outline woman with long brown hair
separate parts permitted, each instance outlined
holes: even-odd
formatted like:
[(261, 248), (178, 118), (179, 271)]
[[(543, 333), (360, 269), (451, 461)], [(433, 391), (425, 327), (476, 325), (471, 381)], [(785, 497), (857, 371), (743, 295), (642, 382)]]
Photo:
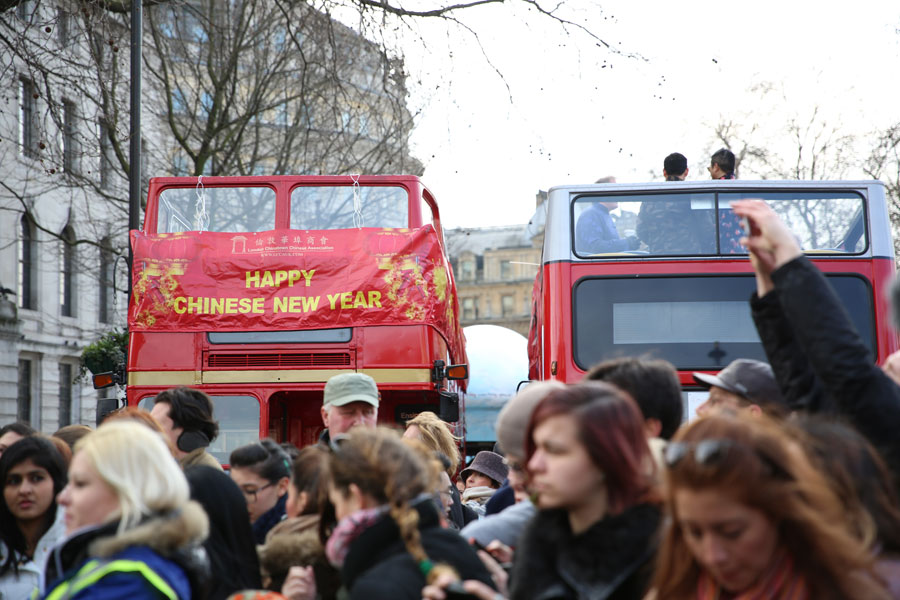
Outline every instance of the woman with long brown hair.
[(653, 486), (653, 464), (643, 427), (643, 418), (635, 402), (615, 387), (601, 382), (588, 382), (552, 391), (534, 409), (526, 437), (527, 469), (539, 512), (524, 531), (517, 547), (510, 586), (512, 600), (588, 598), (602, 598), (610, 600), (641, 600), (648, 586), (661, 510)]
[(666, 500), (670, 521), (662, 542), (654, 585), (658, 599), (673, 600), (731, 598), (738, 600), (763, 598), (781, 600), (829, 599), (874, 600), (890, 597), (872, 570), (874, 557), (864, 542), (850, 530), (840, 501), (822, 474), (812, 467), (802, 448), (783, 427), (764, 418), (746, 419), (718, 416), (701, 419), (680, 431), (666, 449)]

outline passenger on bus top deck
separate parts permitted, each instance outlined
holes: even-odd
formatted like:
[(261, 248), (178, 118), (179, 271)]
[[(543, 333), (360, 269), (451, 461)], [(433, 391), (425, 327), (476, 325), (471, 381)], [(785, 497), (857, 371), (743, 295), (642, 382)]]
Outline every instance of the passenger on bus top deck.
[(747, 413), (754, 416), (763, 413), (775, 418), (786, 418), (789, 414), (790, 410), (781, 393), (772, 369), (768, 363), (750, 359), (737, 359), (716, 375), (693, 372), (694, 381), (709, 390), (709, 398), (697, 408), (697, 415), (701, 417), (725, 413)]
[(726, 148), (722, 148), (711, 155), (710, 164), (708, 170), (712, 179), (716, 180), (729, 179), (736, 179), (735, 171), (736, 167), (736, 163), (735, 154)]
[(676, 152), (667, 156), (664, 161), (663, 175), (666, 181), (681, 181), (685, 180), (689, 172), (689, 170), (686, 157), (682, 154)]
[[(594, 253), (610, 253), (621, 252), (638, 249), (640, 242), (636, 236), (630, 235), (625, 238), (620, 237), (610, 213), (618, 207), (618, 202), (614, 201), (607, 202), (599, 201), (591, 204), (579, 217), (576, 224), (576, 248), (579, 252)], [(600, 178), (596, 183), (615, 183), (615, 177)]]
[(327, 382), (324, 390), (321, 414), (325, 428), (318, 443), (327, 446), (331, 445), (336, 436), (346, 433), (356, 425), (371, 428), (376, 426), (379, 403), (379, 393), (374, 379), (362, 373), (347, 373), (331, 377)]

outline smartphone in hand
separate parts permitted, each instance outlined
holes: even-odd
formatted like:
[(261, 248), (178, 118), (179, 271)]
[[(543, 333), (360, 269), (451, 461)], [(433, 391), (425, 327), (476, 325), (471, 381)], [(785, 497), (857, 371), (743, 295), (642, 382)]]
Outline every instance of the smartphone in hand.
[(465, 590), (460, 582), (453, 582), (447, 586), (444, 590), (445, 595), (447, 600), (479, 600), (477, 596)]

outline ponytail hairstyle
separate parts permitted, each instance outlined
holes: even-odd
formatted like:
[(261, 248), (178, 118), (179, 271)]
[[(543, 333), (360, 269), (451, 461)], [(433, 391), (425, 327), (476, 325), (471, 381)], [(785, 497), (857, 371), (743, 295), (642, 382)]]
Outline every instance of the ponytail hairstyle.
[(391, 517), (397, 526), (406, 549), (418, 565), (428, 584), (432, 583), (440, 574), (449, 572), (457, 576), (451, 567), (443, 564), (435, 565), (429, 559), (422, 545), (418, 527), (419, 515), (412, 505), (419, 496), (432, 493), (437, 484), (439, 471), (436, 462), (429, 459), (424, 451), (418, 451), (413, 444), (402, 442), (397, 432), (382, 427), (374, 429), (358, 428), (341, 440), (337, 450), (329, 456), (328, 465), (331, 486), (342, 494), (348, 494), (350, 485), (355, 484), (361, 492), (375, 500), (378, 504), (387, 506)]
[(291, 459), (285, 450), (271, 439), (267, 438), (238, 448), (231, 453), (229, 461), (230, 467), (248, 469), (267, 481), (274, 483), (291, 476)]

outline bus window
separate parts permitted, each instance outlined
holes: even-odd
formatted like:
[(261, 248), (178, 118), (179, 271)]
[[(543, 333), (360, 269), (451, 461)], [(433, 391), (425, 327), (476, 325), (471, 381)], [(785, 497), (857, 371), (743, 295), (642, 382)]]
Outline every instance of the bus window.
[[(680, 192), (597, 196), (579, 196), (573, 204), (573, 221), (575, 225), (575, 252), (580, 256), (624, 252), (658, 255), (711, 255), (716, 253), (715, 221), (714, 217), (715, 195), (711, 193)], [(630, 236), (635, 236), (640, 244), (628, 243)]]
[(358, 227), (407, 228), (409, 224), (409, 203), (408, 194), (405, 188), (396, 186), (298, 186), (291, 191), (291, 229), (310, 230), (349, 229)]
[(289, 343), (293, 344), (320, 343), (345, 343), (350, 341), (352, 337), (352, 328), (335, 328), (331, 329), (318, 329), (274, 331), (211, 332), (207, 333), (209, 344), (282, 344)]
[(275, 215), (276, 195), (273, 189), (266, 187), (192, 187), (188, 188), (166, 188), (159, 195), (157, 226), (157, 233), (177, 233), (187, 231), (245, 232), (267, 231), (275, 228)]
[[(209, 447), (207, 451), (223, 464), (227, 464), (232, 451), (241, 446), (257, 441), (259, 437), (259, 428), (260, 412), (258, 400), (252, 396), (226, 396), (210, 395), (214, 406), (213, 411), (214, 419), (219, 423), (219, 434)], [(137, 407), (151, 412), (155, 401), (155, 395), (142, 398)]]
[(219, 462), (224, 464), (228, 463), (231, 452), (238, 447), (255, 442), (259, 440), (259, 433), (260, 409), (258, 400), (252, 396), (225, 396), (211, 395), (214, 406), (214, 415), (219, 424), (219, 435), (212, 443), (208, 450)]
[[(721, 222), (736, 223), (738, 232), (740, 227), (730, 208), (731, 201), (748, 198), (759, 198), (766, 201), (797, 237), (803, 250), (814, 253), (840, 253), (857, 254), (865, 251), (867, 246), (863, 209), (864, 205), (863, 198), (854, 192), (809, 192), (787, 191), (783, 192), (753, 191), (754, 192), (723, 193), (719, 195)], [(724, 253), (725, 238), (731, 233), (723, 228), (721, 232)]]
[[(579, 281), (573, 291), (574, 362), (584, 371), (600, 361), (624, 355), (635, 356), (648, 355), (670, 361), (680, 370), (719, 370), (737, 358), (767, 360), (751, 318), (748, 300), (755, 289), (753, 276), (699, 276), (665, 277), (643, 276), (639, 278), (586, 278)], [(867, 346), (875, 353), (874, 311), (870, 286), (863, 278), (854, 276), (829, 276), (829, 280), (846, 308)]]

